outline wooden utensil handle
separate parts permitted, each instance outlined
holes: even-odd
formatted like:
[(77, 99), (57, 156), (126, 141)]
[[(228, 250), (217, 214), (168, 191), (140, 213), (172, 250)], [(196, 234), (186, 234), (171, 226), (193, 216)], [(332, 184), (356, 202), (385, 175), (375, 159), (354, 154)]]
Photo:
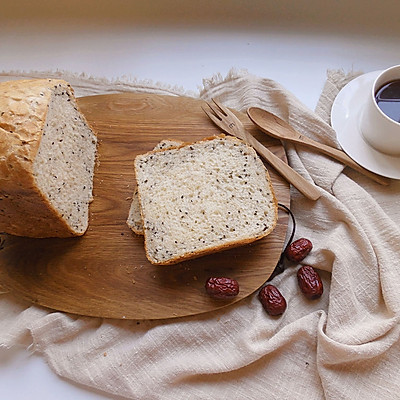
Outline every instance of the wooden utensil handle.
[(344, 152), (335, 148), (328, 146), (324, 144), (318, 143), (306, 137), (302, 136), (301, 139), (295, 142), (299, 144), (307, 146), (312, 147), (316, 149), (322, 153), (327, 155), (339, 161), (357, 171), (368, 177), (378, 183), (384, 185), (388, 185), (390, 182), (390, 180), (382, 176), (376, 174), (364, 168), (357, 163)]
[(250, 107), (247, 111), (247, 113), (250, 118), (259, 129), (268, 135), (278, 139), (290, 141), (300, 145), (313, 148), (320, 152), (333, 158), (357, 171), (378, 183), (384, 185), (389, 185), (390, 181), (389, 179), (366, 169), (360, 165), (351, 158), (343, 151), (315, 141), (297, 131), (288, 123), (275, 115), (263, 109), (255, 107)]
[(266, 161), (290, 183), (298, 190), (309, 199), (316, 200), (321, 196), (320, 190), (313, 184), (308, 181), (273, 153), (254, 138), (250, 135), (246, 135), (247, 139), (249, 143)]

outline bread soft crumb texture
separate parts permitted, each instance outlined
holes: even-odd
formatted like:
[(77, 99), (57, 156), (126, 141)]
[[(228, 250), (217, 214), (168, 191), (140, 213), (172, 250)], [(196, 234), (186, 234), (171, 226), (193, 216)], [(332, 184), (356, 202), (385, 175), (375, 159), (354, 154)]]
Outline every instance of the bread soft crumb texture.
[(87, 230), (89, 205), (92, 199), (93, 179), (97, 142), (96, 136), (79, 110), (71, 86), (63, 80), (42, 79), (7, 82), (0, 83), (0, 230), (14, 235), (34, 237), (65, 237), (81, 235)]
[[(126, 222), (130, 229), (135, 233), (139, 235), (144, 235), (143, 227), (143, 223), (140, 208), (138, 196), (138, 192), (137, 187), (132, 196), (132, 200), (130, 208), (128, 217)], [(166, 139), (158, 143), (153, 150), (155, 151), (179, 146), (183, 144), (183, 142), (178, 140), (172, 139)]]
[(151, 263), (161, 265), (173, 264), (181, 261), (252, 242), (270, 234), (276, 226), (277, 218), (277, 203), (268, 172), (254, 150), (243, 142), (233, 137), (221, 136), (167, 150), (138, 155), (135, 160), (135, 169), (137, 180), (140, 206), (143, 219), (146, 255)]

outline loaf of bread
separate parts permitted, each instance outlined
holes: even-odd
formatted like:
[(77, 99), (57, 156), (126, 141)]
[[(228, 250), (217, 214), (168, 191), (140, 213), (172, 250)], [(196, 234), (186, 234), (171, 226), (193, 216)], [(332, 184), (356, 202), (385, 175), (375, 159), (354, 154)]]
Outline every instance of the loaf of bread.
[[(130, 229), (135, 233), (139, 235), (144, 235), (143, 227), (143, 223), (140, 208), (138, 196), (138, 192), (137, 187), (132, 195), (132, 199), (128, 217), (126, 222)], [(155, 151), (179, 146), (183, 144), (183, 142), (178, 140), (172, 139), (166, 139), (158, 143), (153, 150)]]
[(277, 223), (277, 203), (269, 175), (264, 165), (254, 150), (243, 142), (233, 137), (219, 136), (179, 147), (140, 155), (135, 158), (135, 169), (141, 214), (143, 221), (145, 249), (147, 257), (152, 264), (161, 265), (171, 264), (252, 242), (266, 236), (272, 232)]
[(63, 80), (46, 79), (13, 81), (0, 83), (0, 231), (15, 235), (41, 238), (48, 237), (70, 237), (84, 234), (88, 226), (88, 209), (92, 198), (93, 178), (96, 154), (97, 140), (96, 136), (79, 110), (71, 86)]

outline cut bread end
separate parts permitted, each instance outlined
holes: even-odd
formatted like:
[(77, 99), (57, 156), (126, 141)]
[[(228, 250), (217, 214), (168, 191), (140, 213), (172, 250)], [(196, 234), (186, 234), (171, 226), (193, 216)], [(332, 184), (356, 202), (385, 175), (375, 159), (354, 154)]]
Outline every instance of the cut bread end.
[(89, 215), (89, 205), (92, 200), (93, 181), (97, 141), (96, 135), (92, 132), (85, 119), (78, 109), (72, 90), (68, 85), (59, 83), (54, 88), (49, 105), (45, 124), (37, 155), (33, 165), (33, 173), (39, 189), (60, 217), (68, 227), (72, 235), (81, 235), (87, 230)]
[(87, 230), (88, 224), (89, 204), (92, 199), (93, 179), (97, 147), (97, 138), (78, 108), (72, 87), (64, 80), (46, 79), (0, 82), (0, 147), (2, 154), (0, 158), (0, 231), (15, 235), (39, 238), (52, 237), (68, 237), (81, 235)]

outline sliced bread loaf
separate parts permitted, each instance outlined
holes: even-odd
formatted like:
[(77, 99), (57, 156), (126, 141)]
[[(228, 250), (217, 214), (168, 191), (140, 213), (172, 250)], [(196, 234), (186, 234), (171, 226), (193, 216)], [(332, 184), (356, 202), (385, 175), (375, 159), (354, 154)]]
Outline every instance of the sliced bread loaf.
[[(140, 208), (138, 196), (138, 192), (137, 187), (132, 196), (132, 200), (130, 208), (128, 217), (126, 222), (130, 229), (135, 233), (139, 235), (143, 235), (144, 231), (143, 230), (143, 223)], [(166, 139), (157, 144), (153, 150), (155, 151), (179, 146), (183, 144), (183, 142), (178, 140), (170, 139)]]
[(88, 227), (88, 208), (92, 199), (93, 177), (96, 153), (97, 139), (84, 117), (78, 109), (73, 90), (69, 84), (63, 80), (42, 79), (14, 81), (0, 83), (0, 231), (15, 235), (34, 237), (65, 237), (82, 235)]
[(233, 137), (220, 136), (175, 148), (140, 155), (135, 158), (135, 170), (137, 181), (140, 207), (143, 220), (146, 256), (151, 263), (161, 265), (172, 264), (192, 258), (252, 242), (266, 236), (273, 231), (277, 221), (277, 203), (269, 175), (264, 165), (254, 150), (243, 142)]

